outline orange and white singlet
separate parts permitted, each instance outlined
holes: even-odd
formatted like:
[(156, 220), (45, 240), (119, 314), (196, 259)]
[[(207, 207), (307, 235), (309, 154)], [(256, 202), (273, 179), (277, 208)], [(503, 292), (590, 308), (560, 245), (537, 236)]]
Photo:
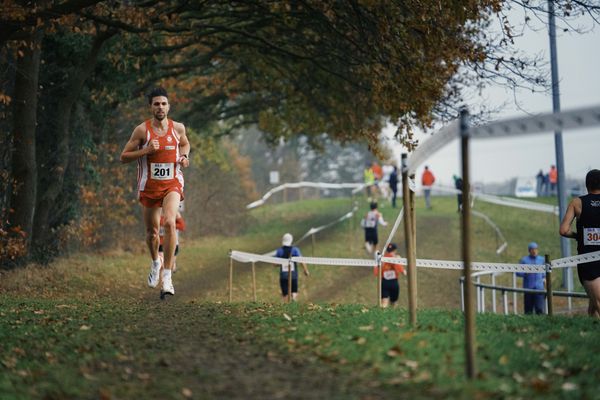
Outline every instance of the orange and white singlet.
[(184, 185), (184, 179), (178, 162), (180, 158), (179, 145), (179, 137), (174, 128), (173, 121), (169, 119), (167, 133), (161, 136), (157, 135), (152, 128), (151, 120), (146, 120), (146, 140), (140, 149), (147, 147), (153, 139), (157, 139), (159, 143), (159, 150), (152, 154), (148, 154), (143, 156), (138, 159), (138, 192), (165, 192), (174, 189), (181, 193)]

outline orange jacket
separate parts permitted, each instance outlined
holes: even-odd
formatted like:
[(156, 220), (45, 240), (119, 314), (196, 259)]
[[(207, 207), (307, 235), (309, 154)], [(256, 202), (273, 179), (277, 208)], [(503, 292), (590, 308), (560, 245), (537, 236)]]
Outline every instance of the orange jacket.
[(422, 185), (426, 186), (430, 186), (435, 182), (435, 178), (433, 174), (430, 170), (425, 170), (422, 175)]
[(549, 172), (549, 182), (552, 183), (557, 183), (558, 176), (557, 175), (557, 169), (555, 168), (551, 168)]

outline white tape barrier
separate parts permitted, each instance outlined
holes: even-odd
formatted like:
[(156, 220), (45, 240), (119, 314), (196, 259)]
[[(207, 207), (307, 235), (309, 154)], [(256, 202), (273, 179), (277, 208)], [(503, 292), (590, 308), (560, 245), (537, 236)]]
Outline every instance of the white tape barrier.
[[(510, 272), (540, 273), (545, 271), (545, 265), (511, 264), (505, 263), (475, 262), (471, 264), (472, 270), (481, 271)], [(292, 257), (290, 261), (316, 265), (345, 266), (373, 267), (377, 264), (375, 260), (363, 259), (331, 258), (307, 257)], [(288, 260), (286, 259), (236, 251), (235, 250), (230, 252), (230, 257), (239, 262), (262, 262), (281, 265), (287, 265)], [(428, 260), (430, 259), (416, 259), (417, 267), (458, 270), (464, 269), (462, 261)], [(382, 257), (380, 261), (406, 265), (407, 261), (406, 258), (398, 258)], [(597, 259), (600, 259), (600, 253), (599, 251)]]
[(247, 205), (246, 208), (249, 209), (255, 208), (262, 205), (274, 194), (288, 188), (293, 188), (295, 189), (302, 188), (337, 189), (352, 189), (353, 194), (365, 188), (365, 184), (359, 183), (340, 183), (340, 184), (316, 182), (298, 182), (296, 183), (286, 183), (271, 189), (260, 199)]
[[(558, 207), (556, 206), (518, 199), (474, 192), (471, 192), (471, 196), (482, 201), (494, 204), (517, 208), (550, 213), (558, 215)], [(460, 194), (463, 192), (455, 188), (439, 185), (441, 186), (434, 186), (432, 191), (437, 191), (455, 194)]]
[(233, 250), (230, 253), (230, 258), (243, 263), (260, 262), (282, 265), (287, 265), (289, 262), (289, 260), (283, 258), (265, 255), (261, 255), (239, 251)]
[(358, 207), (354, 206), (352, 210), (341, 217), (325, 225), (320, 226), (315, 228), (315, 227), (310, 228), (302, 237), (295, 242), (296, 244), (301, 242), (309, 236), (319, 232), (350, 218), (358, 211)]
[[(477, 127), (469, 127), (469, 137), (476, 138), (503, 137), (551, 132), (558, 130), (571, 130), (600, 125), (600, 105), (591, 107), (557, 113), (550, 113), (527, 117), (502, 120)], [(435, 153), (460, 136), (459, 121), (455, 120), (432, 135), (429, 139), (425, 141), (413, 152), (408, 160), (409, 174), (414, 174), (419, 166)]]
[(386, 242), (385, 241), (384, 249), (387, 249), (387, 247), (392, 241), (393, 237), (401, 222), (403, 218), (404, 214), (404, 207), (402, 207), (397, 217), (392, 229)]
[(553, 268), (562, 268), (575, 266), (577, 265), (600, 260), (600, 251), (584, 254), (568, 257), (552, 260), (551, 264)]
[(501, 254), (506, 248), (508, 244), (506, 240), (498, 226), (486, 215), (485, 214), (475, 210), (471, 209), (471, 212), (473, 215), (483, 219), (493, 228), (499, 237), (502, 241), (502, 244), (497, 248), (496, 253), (497, 254)]

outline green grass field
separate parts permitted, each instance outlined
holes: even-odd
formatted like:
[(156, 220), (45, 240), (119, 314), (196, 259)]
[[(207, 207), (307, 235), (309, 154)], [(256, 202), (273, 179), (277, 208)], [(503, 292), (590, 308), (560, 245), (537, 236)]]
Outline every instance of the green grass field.
[[(297, 238), (310, 228), (326, 224), (350, 210), (350, 199), (325, 199), (273, 205), (253, 210), (253, 223), (244, 234), (234, 238), (212, 237), (190, 240), (184, 238), (174, 282), (178, 294), (168, 302), (159, 302), (157, 291), (145, 287), (148, 259), (141, 239), (136, 254), (116, 251), (104, 254), (72, 254), (47, 267), (33, 266), (0, 274), (0, 399), (147, 399), (293, 398), (376, 399), (385, 397), (434, 398), (597, 398), (600, 367), (595, 361), (597, 322), (584, 316), (508, 316), (487, 314), (477, 315), (477, 380), (467, 381), (464, 376), (464, 339), (458, 280), (461, 272), (418, 269), (418, 327), (407, 325), (406, 286), (402, 281), (400, 308), (383, 310), (376, 307), (376, 282), (370, 268), (310, 266), (311, 277), (300, 277), (300, 304), (281, 304), (276, 267), (257, 263), (257, 302), (252, 302), (251, 264), (234, 263), (234, 303), (228, 304), (229, 249), (261, 253), (276, 249), (283, 233), (290, 230)], [(542, 252), (559, 257), (558, 223), (555, 216), (477, 203), (474, 208), (487, 214), (500, 228), (510, 244), (504, 254), (497, 255), (494, 231), (482, 221), (474, 217), (474, 261), (515, 262), (526, 253), (527, 242), (536, 240)], [(417, 198), (417, 237), (419, 258), (460, 260), (459, 218), (454, 198), (433, 198), (434, 210), (425, 210), (421, 199)], [(304, 256), (365, 258), (358, 216), (317, 235), (313, 249), (311, 238), (300, 244)], [(380, 209), (391, 225), (379, 232), (383, 243), (398, 212), (385, 205)], [(399, 232), (394, 239), (400, 244), (405, 240)], [(367, 206), (361, 203), (361, 215)]]

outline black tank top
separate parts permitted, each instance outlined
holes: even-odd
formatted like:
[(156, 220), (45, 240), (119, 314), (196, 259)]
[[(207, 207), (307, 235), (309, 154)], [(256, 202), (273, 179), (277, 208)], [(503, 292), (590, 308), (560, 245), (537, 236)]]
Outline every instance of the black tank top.
[(577, 249), (579, 254), (584, 254), (600, 250), (600, 194), (589, 194), (580, 197), (582, 204), (582, 208), (581, 213), (576, 223), (577, 233)]

